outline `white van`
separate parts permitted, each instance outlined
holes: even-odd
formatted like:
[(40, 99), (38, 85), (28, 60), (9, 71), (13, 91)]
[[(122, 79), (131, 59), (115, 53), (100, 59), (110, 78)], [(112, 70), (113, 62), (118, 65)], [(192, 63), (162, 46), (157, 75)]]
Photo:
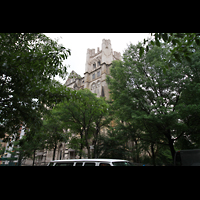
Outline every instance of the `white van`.
[(132, 166), (134, 165), (130, 162), (126, 160), (114, 159), (70, 159), (68, 160), (55, 160), (50, 162), (47, 166)]

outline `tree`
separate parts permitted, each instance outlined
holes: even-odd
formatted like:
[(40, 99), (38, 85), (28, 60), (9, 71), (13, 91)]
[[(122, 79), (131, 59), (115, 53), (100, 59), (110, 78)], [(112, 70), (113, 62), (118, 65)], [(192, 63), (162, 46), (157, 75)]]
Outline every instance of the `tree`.
[[(160, 47), (149, 45), (149, 51), (141, 56), (140, 52), (141, 42), (137, 46), (130, 44), (123, 56), (123, 61), (114, 61), (110, 71), (111, 75), (107, 80), (113, 101), (113, 105), (118, 115), (123, 121), (132, 123), (134, 122), (142, 125), (139, 128), (149, 134), (148, 140), (153, 144), (154, 143), (168, 145), (173, 160), (175, 151), (174, 146), (174, 142), (176, 142), (184, 135), (188, 135), (189, 126), (185, 120), (190, 116), (189, 110), (190, 106), (186, 104), (182, 97), (182, 96), (192, 85), (191, 79), (187, 77), (192, 71), (188, 65), (190, 63), (179, 63), (172, 59), (172, 55), (170, 49), (170, 45), (166, 44), (161, 44)], [(169, 66), (169, 69), (164, 74), (162, 68), (167, 62)], [(187, 107), (188, 112), (181, 112), (186, 110)], [(198, 71), (198, 67), (194, 69)]]
[(92, 93), (90, 90), (86, 89), (82, 90), (74, 91), (71, 91), (69, 96), (70, 96), (69, 100), (63, 102), (56, 106), (56, 109), (57, 107), (59, 113), (60, 119), (65, 125), (65, 130), (70, 130), (71, 135), (73, 133), (81, 137), (78, 139), (79, 143), (80, 151), (80, 156), (81, 158), (83, 146), (86, 146), (88, 153), (88, 158), (91, 158), (90, 147), (92, 144), (91, 140), (92, 136), (94, 137), (94, 141), (93, 143), (95, 151), (95, 155), (96, 153), (96, 146), (98, 139), (99, 132), (101, 127), (105, 125), (105, 122), (103, 122), (104, 118), (105, 114), (106, 115), (108, 106), (105, 101), (104, 98), (100, 97), (100, 98), (96, 97), (96, 94)]
[(33, 161), (32, 165), (34, 166), (35, 162), (35, 156), (36, 150), (40, 150), (44, 149), (45, 145), (45, 136), (42, 132), (38, 131), (33, 133), (33, 128), (32, 130), (26, 131), (26, 135), (25, 135), (20, 139), (13, 142), (13, 148), (11, 152), (7, 151), (13, 156), (18, 155), (18, 165), (21, 166), (21, 163), (22, 159), (31, 158)]
[(100, 157), (103, 158), (120, 159), (127, 159), (128, 150), (127, 149), (125, 145), (126, 138), (122, 137), (122, 134), (118, 131), (116, 130), (112, 127), (111, 127), (108, 129), (108, 133), (105, 135), (101, 135), (99, 139), (99, 143), (100, 143), (99, 147)]
[[(144, 39), (144, 46), (148, 41), (148, 45), (147, 43), (146, 47), (140, 47), (140, 52), (139, 50), (140, 57), (144, 52), (145, 49), (147, 53), (149, 49), (149, 42), (151, 45), (155, 45), (159, 47), (163, 41), (169, 44), (172, 44), (172, 48), (170, 50), (175, 60), (179, 62), (180, 63), (185, 59), (189, 62), (191, 62), (191, 57), (193, 53), (195, 50), (195, 48), (193, 44), (200, 46), (200, 33), (154, 33), (156, 34), (151, 33), (151, 36), (153, 36), (153, 39), (147, 39), (149, 40)], [(163, 68), (165, 71), (168, 66), (167, 63)]]
[(1, 92), (0, 101), (0, 111), (1, 115), (0, 120), (0, 138), (4, 137), (5, 132), (6, 133), (11, 135), (18, 132), (20, 124), (22, 123), (29, 127), (34, 123), (34, 127), (38, 127), (42, 125), (41, 117), (42, 117), (41, 113), (47, 112), (47, 107), (51, 107), (58, 99), (67, 95), (66, 92), (58, 90), (54, 87), (55, 83), (50, 79), (58, 75), (63, 78), (67, 75), (66, 67), (62, 63), (70, 54), (70, 50), (60, 45), (43, 34), (35, 33), (0, 33), (0, 44), (1, 48), (0, 53), (0, 94)]
[(48, 149), (53, 149), (53, 158), (51, 159), (55, 160), (55, 155), (58, 144), (58, 142), (67, 142), (68, 138), (68, 137), (67, 133), (64, 132), (63, 127), (62, 121), (59, 120), (59, 114), (58, 112), (54, 107), (47, 116), (46, 114), (44, 117), (43, 123), (43, 127), (41, 128), (41, 132), (45, 135), (46, 143), (45, 147)]
[(200, 147), (199, 138), (200, 140), (199, 130), (200, 132), (200, 127), (198, 121), (200, 117), (200, 103), (199, 105), (200, 99), (200, 76), (199, 69), (200, 47), (194, 44), (193, 45), (193, 46), (195, 50), (193, 54), (191, 56), (191, 60), (188, 64), (185, 60), (185, 65), (187, 65), (187, 67), (185, 71), (185, 78), (189, 83), (190, 84), (186, 85), (186, 89), (182, 91), (180, 100), (180, 104), (178, 107), (180, 106), (179, 111), (180, 115), (182, 116), (182, 120), (186, 125), (188, 128), (186, 133), (184, 133), (182, 138), (174, 144), (180, 149), (187, 149), (198, 148)]
[(109, 105), (105, 100), (105, 98), (100, 98), (96, 97), (98, 101), (97, 107), (94, 116), (93, 123), (91, 129), (92, 134), (93, 132), (93, 139), (92, 143), (94, 147), (94, 158), (98, 158), (100, 154), (99, 147), (99, 137), (101, 128), (106, 127), (110, 127), (109, 123), (111, 122), (112, 118), (113, 117), (109, 115)]

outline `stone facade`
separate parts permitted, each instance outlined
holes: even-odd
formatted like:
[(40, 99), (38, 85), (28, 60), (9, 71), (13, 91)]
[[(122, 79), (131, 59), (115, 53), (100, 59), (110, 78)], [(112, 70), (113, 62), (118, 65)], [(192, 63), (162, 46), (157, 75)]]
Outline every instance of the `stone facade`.
[[(75, 90), (78, 90), (86, 88), (90, 90), (92, 92), (97, 94), (97, 97), (106, 97), (107, 101), (109, 98), (109, 91), (108, 86), (106, 82), (106, 75), (110, 75), (110, 68), (113, 60), (120, 60), (122, 59), (121, 54), (122, 53), (114, 51), (111, 47), (111, 42), (109, 38), (108, 40), (104, 39), (102, 40), (101, 51), (98, 46), (97, 48), (97, 52), (95, 52), (95, 49), (87, 49), (86, 56), (85, 70), (84, 77), (82, 77), (74, 71), (71, 72), (65, 84), (65, 86), (71, 88)], [(75, 150), (71, 149), (67, 149), (67, 154), (65, 154), (65, 159), (68, 158), (66, 159), (76, 158)], [(102, 129), (102, 134), (107, 131), (103, 129)]]
[(87, 88), (92, 91), (92, 92), (97, 94), (97, 97), (104, 96), (105, 96), (107, 100), (109, 97), (109, 92), (108, 87), (106, 81), (106, 75), (110, 75), (109, 69), (111, 65), (113, 60), (121, 60), (121, 56), (120, 52), (113, 51), (111, 47), (111, 42), (108, 38), (108, 40), (103, 39), (102, 42), (101, 50), (97, 47), (97, 52), (95, 52), (95, 49), (87, 49), (86, 57), (85, 70), (84, 77), (82, 77), (75, 72), (73, 70), (70, 74), (65, 84), (66, 86), (67, 87), (72, 88), (76, 90)]

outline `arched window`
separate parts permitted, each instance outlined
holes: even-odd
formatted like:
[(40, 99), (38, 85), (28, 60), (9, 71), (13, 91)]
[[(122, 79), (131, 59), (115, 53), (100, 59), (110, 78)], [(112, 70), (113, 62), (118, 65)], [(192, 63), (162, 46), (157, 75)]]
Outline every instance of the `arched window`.
[(99, 80), (96, 85), (96, 88), (97, 96), (100, 96), (100, 92), (101, 84)]
[(93, 64), (93, 69), (97, 68), (96, 67), (96, 63)]
[(91, 86), (91, 91), (92, 93), (96, 93), (96, 86), (94, 82)]

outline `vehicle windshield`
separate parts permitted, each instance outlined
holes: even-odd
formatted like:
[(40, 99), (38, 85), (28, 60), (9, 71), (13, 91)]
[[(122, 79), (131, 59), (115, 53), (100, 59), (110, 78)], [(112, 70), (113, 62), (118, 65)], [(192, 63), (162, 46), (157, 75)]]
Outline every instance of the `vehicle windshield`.
[(111, 163), (115, 166), (133, 166), (133, 164), (129, 162), (113, 162)]

